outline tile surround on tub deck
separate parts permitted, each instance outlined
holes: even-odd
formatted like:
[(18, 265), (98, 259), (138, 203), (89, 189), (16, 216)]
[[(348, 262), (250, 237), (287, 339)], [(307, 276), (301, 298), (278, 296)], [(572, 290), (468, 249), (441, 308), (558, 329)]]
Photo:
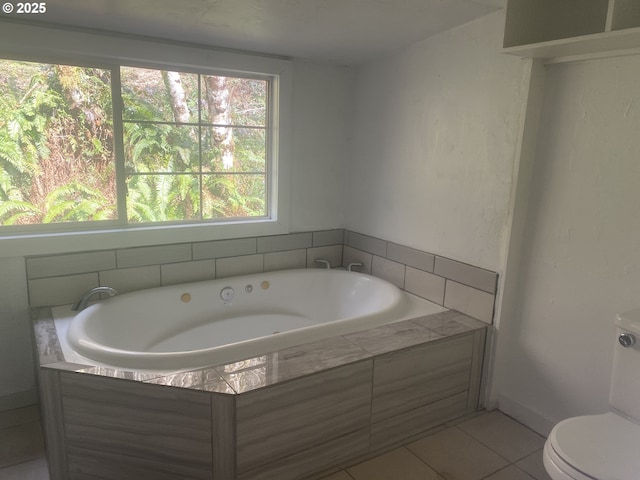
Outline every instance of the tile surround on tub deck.
[(432, 254), (424, 252), (408, 247), (389, 242), (387, 248), (387, 257), (391, 260), (429, 272), (434, 272), (434, 262), (435, 258)]
[(164, 245), (148, 247), (140, 247), (124, 249), (120, 249), (116, 251), (117, 268), (121, 268), (138, 267), (171, 263), (185, 262), (191, 260), (192, 256), (191, 244), (173, 244), (171, 245)]
[(26, 258), (26, 269), (29, 279), (76, 274), (116, 269), (116, 252), (113, 250), (104, 251), (72, 254), (68, 254)]
[(214, 258), (213, 259), (200, 260), (177, 263), (166, 264), (160, 265), (161, 273), (161, 286), (172, 285), (197, 281), (210, 280), (215, 278), (216, 274)]
[(397, 286), (398, 288), (405, 289), (405, 277), (406, 265), (381, 257), (373, 255), (371, 270), (372, 275), (383, 279)]
[(312, 235), (311, 231), (306, 233), (296, 233), (263, 237), (257, 238), (257, 252), (260, 253), (276, 252), (281, 251), (303, 249), (312, 247)]
[[(272, 386), (298, 378), (370, 358), (446, 339), (452, 336), (474, 332), (486, 328), (486, 324), (462, 313), (452, 310), (396, 322), (348, 334), (332, 337), (262, 354), (242, 360), (189, 370), (166, 373), (86, 365), (67, 362), (58, 341), (51, 310), (43, 307), (32, 321), (40, 367), (98, 376), (136, 381), (182, 388), (233, 394), (243, 394), (254, 390)], [(265, 369), (266, 364), (273, 368)]]
[(307, 249), (300, 249), (296, 250), (292, 250), (264, 253), (264, 272), (290, 269), (306, 268), (307, 264)]
[[(138, 372), (65, 363), (48, 308), (42, 310), (34, 325), (41, 364), (40, 380), (47, 417), (44, 424), (48, 443), (57, 445), (52, 451), (52, 480), (75, 478), (71, 472), (106, 468), (121, 480), (145, 478), (149, 471), (161, 479), (175, 477), (192, 479), (293, 480), (384, 451), (431, 428), (476, 409), (480, 374), (484, 348), (485, 324), (457, 312), (449, 311), (300, 345), (237, 362), (170, 374)], [(418, 382), (427, 394), (410, 394), (416, 374), (433, 383)], [(468, 383), (460, 382), (464, 376), (453, 374), (469, 364)], [(424, 355), (435, 361), (432, 371), (425, 362), (415, 361)], [(150, 431), (149, 424), (162, 440), (144, 439)], [(123, 432), (119, 426), (124, 417), (132, 419)], [(136, 439), (134, 457), (126, 439)], [(337, 408), (342, 408), (350, 422), (342, 421)], [(371, 412), (386, 412), (382, 417), (370, 418)], [(407, 391), (412, 402), (403, 401)], [(283, 441), (264, 442), (277, 437)], [(346, 400), (336, 402), (341, 393)], [(270, 415), (260, 414), (265, 407)], [(237, 452), (228, 448), (237, 444)], [(377, 384), (366, 383), (377, 379)]]
[(337, 229), (333, 230), (316, 231), (312, 232), (312, 246), (314, 247), (334, 245), (341, 245), (345, 242), (343, 242), (344, 233), (343, 229)]

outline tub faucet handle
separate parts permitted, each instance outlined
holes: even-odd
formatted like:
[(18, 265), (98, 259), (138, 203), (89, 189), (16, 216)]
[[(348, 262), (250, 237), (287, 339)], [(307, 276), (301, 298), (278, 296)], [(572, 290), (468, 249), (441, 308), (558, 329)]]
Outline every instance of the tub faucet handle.
[(352, 271), (353, 269), (353, 267), (362, 267), (363, 265), (363, 263), (359, 262), (352, 262), (347, 265), (347, 271)]
[(331, 268), (331, 265), (329, 261), (328, 260), (317, 258), (319, 259), (315, 259), (314, 262), (317, 263), (325, 265), (326, 270)]
[(110, 298), (118, 294), (116, 290), (111, 287), (105, 286), (100, 286), (91, 289), (83, 294), (81, 298), (77, 303), (72, 306), (71, 310), (76, 311), (81, 311), (87, 307), (89, 301), (96, 295), (103, 293), (107, 294)]

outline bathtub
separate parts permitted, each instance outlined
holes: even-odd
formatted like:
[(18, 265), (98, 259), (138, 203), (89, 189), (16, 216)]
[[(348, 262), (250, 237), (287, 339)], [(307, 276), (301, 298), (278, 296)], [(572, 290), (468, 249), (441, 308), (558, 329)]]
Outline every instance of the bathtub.
[(440, 306), (406, 293), (386, 281), (360, 273), (337, 270), (310, 269), (271, 272), (157, 288), (119, 295), (92, 305), (75, 315), (68, 306), (54, 309), (54, 316), (62, 348), (68, 361), (126, 369), (150, 371), (174, 371), (191, 369), (238, 360), (312, 341), (362, 330), (393, 322), (447, 310)]

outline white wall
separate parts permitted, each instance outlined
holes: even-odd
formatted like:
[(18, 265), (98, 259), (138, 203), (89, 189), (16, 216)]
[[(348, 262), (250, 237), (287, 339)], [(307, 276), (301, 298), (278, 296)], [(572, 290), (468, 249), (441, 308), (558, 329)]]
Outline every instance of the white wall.
[(292, 231), (340, 228), (344, 226), (344, 195), (348, 181), (345, 172), (348, 132), (351, 127), (351, 113), (353, 80), (353, 72), (352, 68), (325, 66), (295, 60), (294, 64), (293, 121), (293, 149), (290, 226)]
[(418, 43), (395, 55), (364, 66), (356, 72), (354, 135), (350, 160), (347, 211), (347, 228), (386, 239), (497, 271), (501, 270), (507, 234), (508, 212), (517, 137), (523, 99), (522, 77), (524, 62), (518, 58), (500, 54), (505, 13), (498, 12)]
[(516, 314), (507, 320), (510, 328), (500, 332), (497, 377), (500, 407), (545, 432), (557, 421), (570, 416), (601, 412), (607, 409), (610, 373), (614, 343), (613, 319), (617, 312), (640, 306), (640, 135), (640, 55), (602, 60), (547, 66), (543, 109), (526, 224)]

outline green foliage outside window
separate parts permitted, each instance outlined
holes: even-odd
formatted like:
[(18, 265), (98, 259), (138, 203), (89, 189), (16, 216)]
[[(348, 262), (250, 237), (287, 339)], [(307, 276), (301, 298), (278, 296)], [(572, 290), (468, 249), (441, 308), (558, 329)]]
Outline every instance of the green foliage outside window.
[[(120, 89), (123, 107), (121, 120), (124, 158), (116, 159), (118, 132), (114, 132), (112, 84), (119, 82), (108, 69), (0, 60), (0, 225), (27, 225), (72, 222), (93, 222), (107, 220), (136, 223), (254, 217), (267, 216), (267, 80), (223, 77), (128, 67), (120, 68)], [(116, 165), (120, 161), (126, 178), (126, 185), (117, 186)], [(118, 198), (126, 202), (126, 219), (118, 218)]]

